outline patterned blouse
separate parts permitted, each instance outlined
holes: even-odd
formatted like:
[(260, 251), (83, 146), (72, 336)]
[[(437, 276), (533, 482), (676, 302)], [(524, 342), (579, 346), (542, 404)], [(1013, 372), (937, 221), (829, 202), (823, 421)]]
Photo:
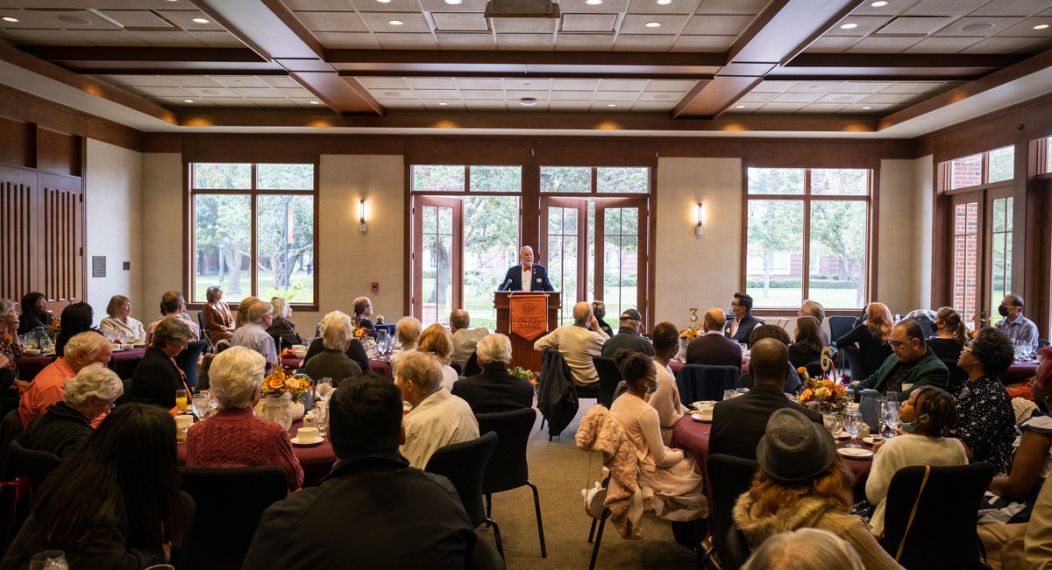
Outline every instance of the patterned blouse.
[(5, 357), (9, 360), (5, 368), (16, 369), (15, 358), (22, 355), (22, 348), (18, 340), (17, 336), (11, 333), (0, 333), (0, 355)]
[(1010, 399), (1002, 383), (996, 378), (985, 377), (966, 383), (956, 397), (957, 410), (956, 435), (973, 451), (973, 462), (988, 461), (994, 465), (998, 473), (1007, 473), (1012, 458), (1013, 444), (1018, 433), (1015, 424), (1015, 418)]

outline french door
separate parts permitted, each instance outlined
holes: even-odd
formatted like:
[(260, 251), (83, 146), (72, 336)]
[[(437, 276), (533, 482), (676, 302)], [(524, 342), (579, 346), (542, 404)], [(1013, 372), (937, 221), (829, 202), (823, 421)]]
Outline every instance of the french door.
[(951, 304), (961, 315), (964, 320), (971, 323), (980, 320), (987, 324), (995, 320), (997, 307), (1004, 296), (1012, 291), (1012, 265), (1013, 199), (1010, 186), (980, 190), (954, 195), (951, 202), (950, 225), (952, 231), (951, 250), (952, 268), (951, 291)]
[(446, 322), (452, 309), (463, 307), (462, 268), (461, 244), (463, 233), (463, 201), (459, 198), (449, 198), (429, 196), (416, 196), (415, 200), (413, 261), (414, 266), (413, 292), (414, 306), (419, 307), (418, 316), (423, 323)]

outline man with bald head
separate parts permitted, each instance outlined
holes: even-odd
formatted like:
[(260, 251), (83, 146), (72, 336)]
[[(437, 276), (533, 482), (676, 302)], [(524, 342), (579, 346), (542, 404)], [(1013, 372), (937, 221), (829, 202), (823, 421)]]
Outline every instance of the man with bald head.
[(475, 328), (470, 328), (470, 315), (465, 309), (456, 309), (451, 312), (449, 319), (450, 328), (453, 344), (453, 353), (451, 362), (458, 365), (463, 374), (467, 362), (475, 351), (479, 341), (488, 335), (489, 331), (485, 327)]
[(575, 382), (582, 386), (590, 386), (598, 383), (598, 374), (594, 367), (592, 358), (600, 355), (603, 345), (609, 337), (599, 326), (589, 303), (581, 302), (574, 305), (573, 312), (574, 324), (559, 327), (535, 342), (535, 350), (542, 351), (550, 348), (558, 350), (570, 368)]
[(693, 364), (734, 366), (740, 368), (742, 363), (742, 353), (739, 344), (723, 334), (725, 323), (725, 313), (721, 308), (711, 307), (706, 311), (703, 321), (704, 334), (694, 340), (688, 345), (686, 353), (686, 364)]
[(534, 263), (534, 253), (532, 247), (527, 245), (522, 247), (519, 254), (520, 263), (509, 268), (497, 291), (555, 291), (549, 279), (545, 267), (539, 264)]
[(710, 436), (710, 454), (719, 453), (756, 460), (756, 447), (764, 435), (768, 420), (775, 411), (782, 408), (791, 408), (800, 412), (816, 423), (822, 424), (822, 415), (789, 400), (782, 391), (784, 381), (789, 369), (787, 346), (776, 338), (765, 338), (756, 342), (751, 349), (750, 369), (754, 379), (754, 387), (744, 395), (717, 403), (713, 411), (713, 421)]

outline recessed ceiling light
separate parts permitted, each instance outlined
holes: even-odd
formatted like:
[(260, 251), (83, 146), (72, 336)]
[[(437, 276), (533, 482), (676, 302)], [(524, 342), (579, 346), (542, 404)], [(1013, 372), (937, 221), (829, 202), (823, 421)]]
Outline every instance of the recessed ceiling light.
[(603, 0), (586, 0), (585, 4), (594, 6), (597, 5), (601, 5), (603, 2)]
[(16, 23), (20, 21), (16, 18), (8, 16), (3, 16), (5, 17), (0, 18), (1, 19), (6, 22), (12, 23)]
[(878, 7), (876, 8), (883, 7), (889, 4), (888, 3), (888, 2), (883, 0), (877, 0), (879, 1), (872, 2), (871, 5), (873, 7)]
[(846, 23), (842, 25), (841, 24), (840, 28), (846, 30), (854, 29), (858, 27), (858, 23)]
[(657, 28), (661, 26), (661, 22), (657, 22), (651, 21), (652, 22), (647, 22), (645, 23), (645, 27), (650, 28)]
[(192, 22), (199, 24), (207, 24), (211, 23), (208, 19), (197, 17), (199, 18), (194, 18), (193, 17)]
[(391, 2), (391, 0), (377, 0), (378, 2), (383, 4), (387, 4)]
[(667, 5), (671, 4), (671, 1), (673, 0), (656, 0), (656, 3), (659, 5)]
[(524, 97), (520, 99), (520, 104), (523, 106), (534, 106), (537, 102), (536, 98), (530, 97)]
[(446, 102), (440, 102), (439, 105), (442, 106), (446, 106), (449, 104)]
[(312, 100), (308, 102), (310, 103), (308, 104), (316, 105), (320, 105), (320, 102), (316, 100)]
[(613, 107), (617, 107), (617, 105), (613, 103), (609, 103), (611, 104), (607, 104), (607, 106), (613, 108)]
[(1049, 24), (1038, 24), (1040, 25), (1036, 25), (1032, 28), (1035, 30), (1043, 30), (1049, 28)]
[(864, 110), (870, 110), (871, 108), (871, 106), (862, 106), (861, 108)]
[(445, 4), (450, 5), (460, 5), (462, 2), (462, 0), (444, 0)]
[(388, 23), (393, 26), (400, 26), (404, 24), (404, 22), (399, 20), (390, 20)]
[(195, 101), (191, 99), (184, 99), (184, 102), (187, 103), (192, 103)]
[(743, 109), (747, 107), (744, 105), (736, 105), (735, 108), (738, 109)]

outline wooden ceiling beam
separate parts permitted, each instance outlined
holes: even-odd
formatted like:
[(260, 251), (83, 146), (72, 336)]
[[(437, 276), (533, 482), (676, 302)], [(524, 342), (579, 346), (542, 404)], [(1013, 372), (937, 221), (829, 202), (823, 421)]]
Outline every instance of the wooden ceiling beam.
[(720, 67), (726, 64), (727, 58), (723, 53), (599, 52), (573, 51), (484, 51), (458, 50), (378, 50), (332, 49), (325, 51), (325, 60), (343, 69), (351, 69), (355, 66), (378, 66), (386, 64), (445, 64), (449, 65), (470, 64), (518, 65), (615, 66), (643, 66)]
[(709, 82), (693, 90), (684, 97), (672, 112), (672, 118), (716, 118), (759, 83), (770, 70), (791, 60), (834, 24), (861, 4), (863, 0), (775, 0), (758, 15), (727, 53), (727, 65)]

